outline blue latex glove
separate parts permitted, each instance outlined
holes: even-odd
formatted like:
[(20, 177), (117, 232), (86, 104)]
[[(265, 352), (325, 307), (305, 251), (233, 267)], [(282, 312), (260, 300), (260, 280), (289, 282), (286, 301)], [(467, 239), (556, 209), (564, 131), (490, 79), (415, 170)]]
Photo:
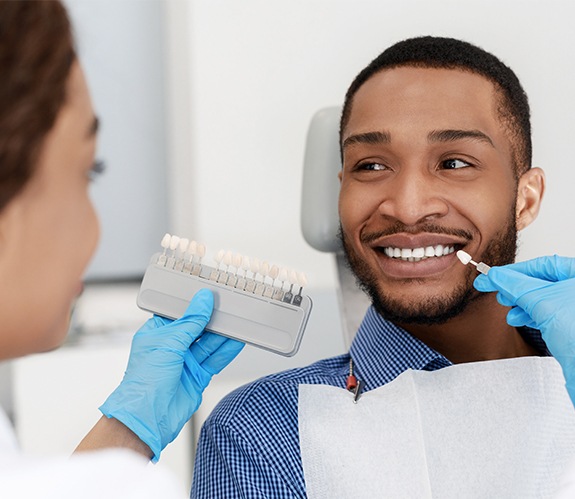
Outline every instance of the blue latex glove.
[(542, 257), (524, 262), (498, 267), (492, 267), (487, 275), (479, 275), (474, 282), (474, 286), (478, 291), (491, 292), (496, 291), (498, 302), (505, 306), (513, 307), (507, 315), (507, 322), (513, 326), (527, 326), (540, 330), (542, 337), (551, 353), (561, 365), (570, 397), (575, 405), (575, 258), (560, 257), (556, 255), (551, 257)]
[(153, 452), (152, 462), (156, 462), (165, 446), (175, 439), (184, 425), (200, 405), (203, 391), (209, 383), (213, 375), (218, 373), (233, 360), (243, 347), (243, 343), (209, 332), (202, 333), (213, 312), (213, 294), (208, 290), (202, 289), (194, 296), (183, 317), (174, 321), (156, 316), (148, 320), (133, 338), (127, 368), (121, 383), (99, 409), (105, 416), (117, 419), (133, 431)]

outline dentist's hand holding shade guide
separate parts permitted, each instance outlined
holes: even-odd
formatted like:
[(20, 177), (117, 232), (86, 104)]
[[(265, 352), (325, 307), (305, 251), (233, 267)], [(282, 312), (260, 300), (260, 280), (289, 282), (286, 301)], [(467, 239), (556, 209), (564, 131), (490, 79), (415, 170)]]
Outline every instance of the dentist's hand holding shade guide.
[(476, 267), (477, 271), (485, 275), (488, 273), (491, 267), (486, 264), (482, 262), (476, 263), (478, 262), (473, 261), (471, 256), (463, 250), (459, 250), (456, 254), (460, 261), (465, 265), (470, 263)]

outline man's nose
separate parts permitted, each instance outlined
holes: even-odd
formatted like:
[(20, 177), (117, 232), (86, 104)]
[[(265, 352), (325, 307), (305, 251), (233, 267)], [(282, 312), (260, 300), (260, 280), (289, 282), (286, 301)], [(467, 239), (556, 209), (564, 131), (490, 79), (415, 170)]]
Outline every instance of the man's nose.
[(406, 225), (413, 225), (443, 217), (448, 213), (449, 207), (445, 196), (447, 187), (431, 174), (427, 172), (415, 172), (407, 169), (396, 174), (386, 185), (386, 191), (379, 207), (379, 213), (386, 218), (401, 222)]

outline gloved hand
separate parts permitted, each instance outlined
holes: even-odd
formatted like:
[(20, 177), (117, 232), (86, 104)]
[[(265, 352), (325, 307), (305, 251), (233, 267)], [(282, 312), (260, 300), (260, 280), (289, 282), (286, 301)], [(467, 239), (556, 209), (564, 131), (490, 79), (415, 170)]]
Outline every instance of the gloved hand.
[(498, 291), (497, 301), (505, 306), (513, 307), (507, 315), (507, 322), (513, 326), (527, 326), (540, 330), (548, 349), (561, 365), (570, 397), (575, 405), (575, 258), (560, 257), (556, 255), (551, 257), (540, 257), (532, 260), (490, 269), (487, 275), (479, 275), (474, 282), (474, 286), (477, 290), (487, 292)]
[(133, 338), (127, 368), (121, 383), (99, 409), (105, 416), (117, 419), (133, 431), (153, 452), (152, 462), (156, 462), (165, 446), (175, 439), (184, 425), (200, 405), (202, 394), (214, 374), (218, 373), (233, 360), (243, 347), (243, 343), (212, 333), (203, 331), (211, 316), (213, 308), (213, 295), (209, 290), (203, 289), (196, 293), (182, 318), (174, 321), (156, 316), (148, 320)]

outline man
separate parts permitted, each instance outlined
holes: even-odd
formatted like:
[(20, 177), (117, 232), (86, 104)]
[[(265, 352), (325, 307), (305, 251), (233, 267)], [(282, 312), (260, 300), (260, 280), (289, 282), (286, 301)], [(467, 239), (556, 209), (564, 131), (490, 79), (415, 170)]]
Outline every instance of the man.
[[(498, 59), (473, 45), (453, 39), (425, 37), (403, 41), (386, 50), (360, 73), (347, 91), (339, 132), (342, 156), (340, 203), (341, 239), (351, 268), (373, 301), (347, 355), (266, 377), (233, 392), (222, 401), (204, 425), (198, 447), (192, 495), (196, 497), (306, 497), (298, 437), (298, 385), (321, 384), (345, 387), (350, 371), (370, 390), (387, 384), (407, 369), (431, 371), (458, 363), (550, 354), (538, 330), (510, 325), (505, 321), (509, 309), (498, 304), (495, 293), (480, 293), (473, 288), (476, 270), (459, 262), (454, 252), (463, 249), (477, 261), (499, 266), (514, 262), (517, 233), (536, 219), (544, 189), (544, 173), (532, 167), (529, 109), (526, 95), (513, 72)], [(521, 273), (503, 270), (497, 285), (486, 278), (481, 291), (500, 291), (503, 303), (525, 314), (516, 301), (526, 293), (508, 277)], [(517, 326), (538, 326), (540, 320), (517, 314)], [(558, 280), (533, 268), (517, 270), (548, 281)], [(528, 290), (548, 288), (534, 284)]]

